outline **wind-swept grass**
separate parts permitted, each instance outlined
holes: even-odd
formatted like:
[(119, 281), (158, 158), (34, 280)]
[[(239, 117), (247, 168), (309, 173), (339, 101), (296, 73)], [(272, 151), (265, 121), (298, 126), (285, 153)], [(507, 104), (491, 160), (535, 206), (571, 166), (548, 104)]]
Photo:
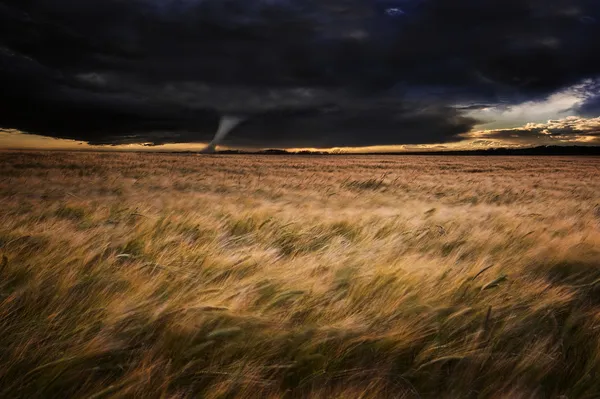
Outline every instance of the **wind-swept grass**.
[(353, 398), (596, 398), (600, 389), (600, 178), (600, 158), (545, 158), (323, 157), (194, 156), (184, 155), (4, 152), (0, 160), (0, 397), (31, 398), (66, 397)]

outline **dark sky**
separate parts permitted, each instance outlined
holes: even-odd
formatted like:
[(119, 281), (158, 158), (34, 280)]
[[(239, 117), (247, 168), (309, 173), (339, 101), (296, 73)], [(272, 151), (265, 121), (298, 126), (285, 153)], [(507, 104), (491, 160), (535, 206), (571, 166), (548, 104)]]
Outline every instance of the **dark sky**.
[[(600, 137), (600, 123), (585, 124), (600, 113), (600, 0), (71, 0), (0, 0), (0, 128), (47, 136), (80, 140), (93, 144), (206, 142), (212, 138), (221, 115), (239, 115), (248, 118), (227, 137), (226, 144), (250, 147), (317, 147), (447, 143), (459, 141), (482, 122), (480, 109), (502, 109), (545, 101), (552, 96), (576, 86), (581, 100), (569, 112), (584, 122), (586, 135)], [(580, 135), (582, 124), (562, 124), (558, 136)], [(489, 133), (490, 138), (520, 134), (502, 129)], [(545, 134), (542, 126), (534, 134)]]

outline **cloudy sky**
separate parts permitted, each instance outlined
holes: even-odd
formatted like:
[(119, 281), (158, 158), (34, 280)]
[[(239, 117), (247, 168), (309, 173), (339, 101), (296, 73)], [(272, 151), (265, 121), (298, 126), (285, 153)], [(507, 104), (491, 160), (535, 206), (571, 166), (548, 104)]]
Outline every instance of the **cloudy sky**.
[(153, 148), (192, 149), (211, 140), (223, 115), (244, 119), (222, 143), (227, 146), (249, 148), (279, 147), (292, 148), (448, 148), (558, 144), (600, 144), (600, 2), (594, 0), (90, 0), (3, 0), (0, 9), (0, 147), (50, 147), (102, 145), (161, 145)]

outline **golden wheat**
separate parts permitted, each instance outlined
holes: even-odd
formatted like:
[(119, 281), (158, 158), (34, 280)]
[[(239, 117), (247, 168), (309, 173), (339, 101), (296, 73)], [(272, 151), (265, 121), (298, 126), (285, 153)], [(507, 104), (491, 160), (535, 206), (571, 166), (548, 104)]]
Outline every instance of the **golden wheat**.
[(600, 158), (334, 156), (210, 156), (122, 153), (2, 152), (0, 164), (0, 397), (38, 397), (375, 398), (492, 398), (599, 397), (600, 379)]

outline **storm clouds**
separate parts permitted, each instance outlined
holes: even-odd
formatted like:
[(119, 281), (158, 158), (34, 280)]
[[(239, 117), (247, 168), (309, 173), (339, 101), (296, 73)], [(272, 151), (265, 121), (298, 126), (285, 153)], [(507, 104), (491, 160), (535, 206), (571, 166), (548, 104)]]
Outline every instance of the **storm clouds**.
[(245, 119), (226, 140), (226, 144), (250, 147), (317, 147), (444, 143), (460, 140), (480, 122), (468, 113), (481, 106), (509, 105), (541, 100), (559, 91), (587, 81), (585, 100), (576, 112), (591, 119), (600, 115), (600, 91), (596, 80), (600, 75), (600, 3), (596, 0), (126, 0), (12, 0), (0, 2), (0, 128), (85, 141), (93, 144), (207, 142), (214, 136), (221, 115), (237, 115)]

